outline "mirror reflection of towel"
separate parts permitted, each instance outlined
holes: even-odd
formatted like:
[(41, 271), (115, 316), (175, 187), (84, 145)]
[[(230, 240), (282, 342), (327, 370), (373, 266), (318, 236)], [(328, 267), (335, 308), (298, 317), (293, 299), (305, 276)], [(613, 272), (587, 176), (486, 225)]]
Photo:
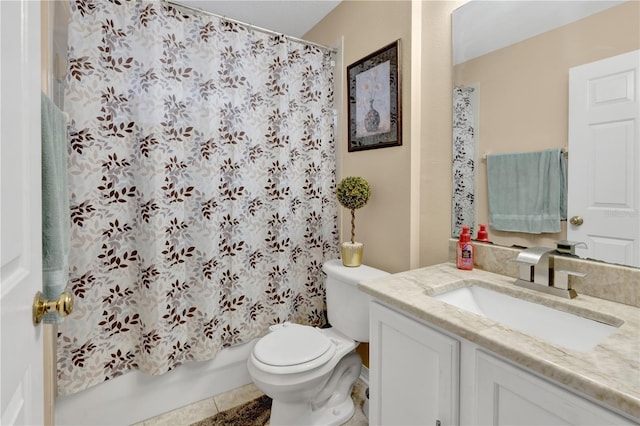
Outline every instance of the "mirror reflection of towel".
[(561, 232), (560, 220), (566, 219), (567, 200), (566, 165), (563, 152), (557, 148), (543, 151), (527, 153), (515, 153), (487, 155), (487, 168), (489, 211), (489, 222), (493, 229), (536, 234)]

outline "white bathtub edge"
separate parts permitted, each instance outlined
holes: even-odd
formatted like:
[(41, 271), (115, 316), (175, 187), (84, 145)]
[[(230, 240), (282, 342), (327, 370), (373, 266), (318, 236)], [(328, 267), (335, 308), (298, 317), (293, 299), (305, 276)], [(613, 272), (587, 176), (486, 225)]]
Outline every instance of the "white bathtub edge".
[(223, 350), (211, 361), (186, 364), (173, 371), (160, 376), (151, 376), (135, 371), (73, 395), (59, 397), (55, 402), (56, 425), (129, 425), (250, 383), (251, 379), (246, 366), (246, 362), (255, 343), (255, 341)]

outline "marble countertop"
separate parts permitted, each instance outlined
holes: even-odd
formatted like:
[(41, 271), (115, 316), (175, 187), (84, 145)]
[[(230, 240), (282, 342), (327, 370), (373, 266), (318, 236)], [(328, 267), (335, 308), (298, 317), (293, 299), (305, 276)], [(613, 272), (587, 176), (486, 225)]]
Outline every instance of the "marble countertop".
[[(470, 271), (458, 270), (452, 262), (395, 274), (359, 283), (359, 288), (379, 300), (397, 309), (470, 341), (530, 370), (627, 414), (640, 421), (640, 308), (579, 294), (577, 298), (570, 300), (515, 286), (513, 278), (477, 269)], [(492, 320), (460, 309), (431, 297), (451, 290), (469, 285), (471, 282), (513, 296), (614, 325), (621, 324), (617, 330), (592, 350), (584, 352), (567, 349), (517, 331)]]

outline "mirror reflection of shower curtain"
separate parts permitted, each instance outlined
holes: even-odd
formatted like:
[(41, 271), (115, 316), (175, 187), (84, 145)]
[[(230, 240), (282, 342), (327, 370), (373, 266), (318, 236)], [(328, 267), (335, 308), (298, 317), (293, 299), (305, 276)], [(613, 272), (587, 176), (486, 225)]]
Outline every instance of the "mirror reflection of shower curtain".
[(65, 105), (70, 116), (69, 175), (71, 206), (70, 288), (76, 297), (76, 310), (60, 328), (58, 343), (58, 393), (70, 394), (137, 369), (157, 376), (188, 362), (212, 359), (219, 350), (265, 334), (269, 325), (287, 320), (319, 326), (325, 324), (321, 263), (338, 255), (337, 206), (334, 195), (336, 162), (333, 133), (333, 71), (326, 51), (202, 14), (187, 13), (161, 2), (73, 2), (69, 30), (69, 64)]
[(477, 87), (466, 87), (461, 86), (453, 88), (453, 162), (452, 167), (453, 185), (452, 208), (452, 237), (458, 237), (461, 231), (461, 225), (469, 225), (471, 235), (475, 235), (476, 221), (476, 207), (475, 198), (477, 174), (478, 145), (477, 128), (477, 112), (478, 92)]

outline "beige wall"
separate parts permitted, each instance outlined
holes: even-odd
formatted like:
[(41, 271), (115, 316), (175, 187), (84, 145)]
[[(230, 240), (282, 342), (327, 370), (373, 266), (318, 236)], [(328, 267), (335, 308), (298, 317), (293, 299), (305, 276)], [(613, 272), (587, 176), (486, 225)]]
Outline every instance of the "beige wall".
[[(448, 239), (451, 234), (451, 89), (452, 85), (451, 48), (451, 12), (467, 1), (386, 1), (345, 0), (304, 38), (323, 44), (341, 48), (342, 59), (336, 70), (336, 98), (339, 102), (339, 125), (337, 139), (339, 158), (339, 178), (350, 175), (359, 175), (368, 179), (372, 187), (372, 198), (368, 205), (356, 212), (356, 238), (365, 243), (364, 263), (392, 272), (439, 263), (448, 260)], [(484, 60), (470, 61), (456, 68), (456, 84), (481, 83), (482, 102), (490, 102), (504, 107), (493, 114), (493, 106), (480, 104), (481, 120), (490, 120), (500, 125), (480, 123), (480, 153), (539, 149), (566, 145), (567, 71), (570, 67), (638, 48), (640, 38), (637, 19), (640, 2), (632, 1), (575, 24), (569, 35), (564, 28), (521, 43), (528, 46), (529, 51), (522, 54), (512, 52), (515, 46), (503, 49)], [(343, 78), (346, 66), (396, 39), (401, 39), (403, 146), (351, 153), (346, 149), (346, 84)], [(538, 241), (524, 234), (504, 239), (502, 233), (492, 232), (491, 239), (503, 244), (548, 245), (562, 237), (553, 233), (550, 241)], [(488, 214), (486, 199), (486, 163), (479, 162), (479, 222), (486, 222)], [(613, 24), (613, 29), (604, 31), (585, 31), (590, 19), (604, 19)], [(341, 208), (341, 233), (343, 241), (349, 237), (349, 212)], [(524, 58), (536, 58), (515, 72), (505, 72), (509, 62)], [(507, 94), (492, 99), (487, 95), (492, 85), (505, 88)], [(528, 98), (531, 111), (514, 102)], [(540, 74), (548, 78), (544, 83), (530, 84)], [(591, 46), (587, 53), (579, 53), (578, 45)], [(549, 61), (540, 60), (543, 51), (554, 58)], [(497, 79), (491, 80), (489, 72), (500, 70)], [(542, 118), (530, 118), (539, 111), (547, 114)], [(472, 75), (474, 67), (482, 70), (480, 76)], [(547, 96), (530, 101), (544, 91)]]
[[(409, 269), (413, 266), (411, 261), (416, 255), (411, 236), (415, 205), (415, 187), (412, 183), (412, 175), (417, 174), (415, 162), (411, 161), (412, 144), (411, 107), (412, 103), (411, 76), (411, 39), (412, 5), (410, 1), (366, 1), (344, 0), (329, 15), (304, 36), (305, 39), (326, 45), (339, 48), (335, 73), (336, 87), (335, 95), (339, 116), (336, 138), (338, 157), (338, 179), (347, 176), (362, 176), (370, 183), (372, 194), (370, 200), (366, 206), (356, 211), (356, 240), (364, 243), (363, 263), (393, 273)], [(402, 146), (360, 151), (349, 153), (347, 147), (347, 107), (345, 74), (346, 66), (400, 38), (400, 71), (402, 118)], [(350, 212), (341, 207), (340, 230), (342, 242), (350, 237)], [(357, 348), (365, 365), (368, 366), (368, 344), (362, 344)]]
[[(567, 146), (568, 128), (568, 72), (569, 68), (640, 48), (640, 2), (631, 1), (568, 25), (491, 53), (456, 66), (454, 72), (455, 85), (479, 84), (479, 154), (535, 150)], [(507, 245), (516, 244), (527, 246), (540, 245), (552, 247), (556, 241), (566, 239), (566, 223), (563, 222), (563, 231), (557, 234), (536, 235), (490, 231), (492, 241)], [(479, 161), (477, 191), (478, 223), (487, 223), (488, 209), (486, 179), (486, 161)]]
[[(336, 91), (341, 107), (338, 135), (340, 177), (359, 174), (369, 180), (372, 187), (372, 198), (368, 205), (356, 212), (356, 238), (365, 244), (364, 263), (392, 272), (396, 272), (446, 261), (448, 257), (448, 240), (451, 233), (451, 75), (451, 12), (465, 1), (364, 1), (346, 0), (306, 35), (306, 39), (331, 46), (338, 46), (342, 41), (343, 67), (336, 71), (338, 85), (344, 92)], [(346, 114), (346, 84), (342, 76), (346, 66), (396, 39), (401, 39), (403, 146), (351, 153), (347, 153)], [(348, 212), (342, 209), (342, 240), (346, 239), (349, 234)]]
[(420, 54), (422, 63), (421, 86), (421, 115), (422, 129), (420, 138), (421, 146), (421, 161), (420, 240), (420, 267), (444, 262), (448, 260), (448, 240), (451, 234), (452, 157), (452, 91), (451, 12), (467, 1), (423, 1), (422, 6), (422, 44)]
[[(336, 71), (336, 100), (340, 112), (336, 140), (338, 146), (339, 178), (350, 176), (362, 176), (370, 183), (372, 194), (367, 205), (356, 211), (356, 240), (364, 243), (363, 263), (390, 272), (397, 272), (409, 269), (410, 249), (411, 157), (411, 146), (412, 142), (410, 113), (411, 97), (410, 69), (411, 65), (411, 1), (363, 1), (345, 0), (309, 32), (303, 38), (329, 46), (339, 46), (341, 42), (342, 65), (339, 60)], [(347, 151), (347, 117), (346, 82), (343, 77), (347, 66), (400, 38), (400, 68), (402, 119), (402, 146), (352, 152)], [(341, 207), (341, 238), (343, 242), (350, 238), (350, 211)]]

